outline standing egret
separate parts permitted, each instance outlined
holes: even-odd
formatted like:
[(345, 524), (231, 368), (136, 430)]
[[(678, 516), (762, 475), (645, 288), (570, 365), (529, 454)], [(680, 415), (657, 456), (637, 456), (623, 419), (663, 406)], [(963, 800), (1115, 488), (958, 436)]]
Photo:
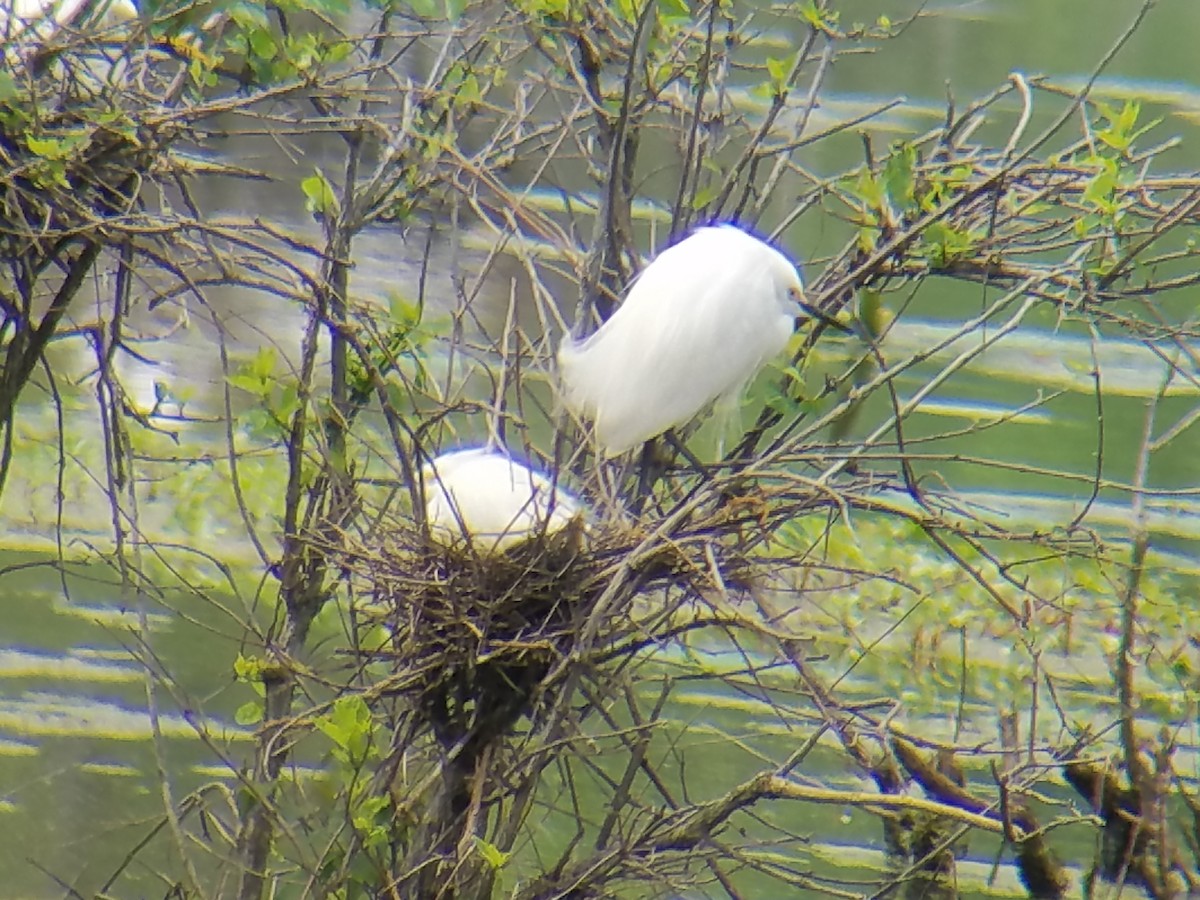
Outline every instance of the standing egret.
[(552, 534), (564, 529), (580, 512), (579, 502), (565, 492), (555, 488), (550, 481), (495, 449), (489, 447), (454, 451), (437, 456), (423, 471), (426, 518), (433, 536), (444, 544), (462, 540), (464, 532), (480, 553), (499, 553), (539, 533)]
[(810, 314), (803, 300), (803, 286), (795, 266), (781, 252), (733, 225), (701, 228), (684, 240), (660, 253), (642, 272), (615, 313), (590, 337), (579, 344), (567, 338), (557, 353), (566, 406), (577, 415), (594, 423), (596, 439), (604, 456), (613, 457), (690, 420), (714, 400), (735, 401), (762, 366), (784, 349), (795, 329), (797, 318)]

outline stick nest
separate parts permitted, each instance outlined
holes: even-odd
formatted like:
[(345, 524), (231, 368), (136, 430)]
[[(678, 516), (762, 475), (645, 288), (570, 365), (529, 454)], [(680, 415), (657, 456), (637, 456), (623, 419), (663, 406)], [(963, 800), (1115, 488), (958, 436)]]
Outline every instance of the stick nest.
[(78, 36), (68, 46), (32, 50), (12, 69), (15, 90), (0, 103), (0, 256), (49, 257), (66, 239), (96, 239), (108, 221), (135, 208), (142, 179), (177, 128), (165, 126), (163, 73), (149, 67), (146, 58), (132, 59), (112, 46), (102, 49)]
[(646, 535), (623, 527), (585, 531), (578, 520), (557, 534), (536, 536), (500, 554), (481, 554), (465, 544), (447, 546), (431, 541), (409, 524), (397, 526), (372, 545), (345, 546), (343, 564), (366, 587), (366, 623), (383, 626), (372, 645), (359, 641), (358, 652), (363, 661), (386, 665), (392, 673), (388, 690), (408, 696), (419, 716), (445, 741), (458, 740), (491, 718), (499, 728), (511, 723), (514, 716), (527, 711), (551, 667), (581, 646), (581, 636), (603, 593), (619, 578), (619, 587), (606, 602), (593, 647), (609, 647), (639, 632), (630, 612), (636, 594), (669, 584), (693, 592), (710, 583), (708, 555), (703, 544), (692, 540), (662, 541), (632, 557)]

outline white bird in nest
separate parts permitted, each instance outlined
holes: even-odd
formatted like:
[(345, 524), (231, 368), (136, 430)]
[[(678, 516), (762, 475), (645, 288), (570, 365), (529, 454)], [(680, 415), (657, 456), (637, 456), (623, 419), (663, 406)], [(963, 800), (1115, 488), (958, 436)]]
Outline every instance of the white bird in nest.
[(99, 31), (110, 29), (124, 22), (138, 19), (139, 11), (133, 0), (0, 0), (0, 46), (4, 47), (6, 54), (15, 49), (18, 56), (23, 56), (33, 47), (48, 40), (57, 33), (66, 29), (81, 31), (88, 29)]
[(803, 284), (794, 264), (779, 251), (736, 226), (704, 227), (659, 254), (637, 277), (618, 309), (595, 333), (581, 343), (566, 338), (557, 353), (565, 404), (577, 417), (593, 422), (595, 438), (604, 456), (614, 457), (694, 418), (711, 402), (734, 403), (761, 368), (786, 347), (799, 319), (815, 313), (805, 304)]
[(499, 553), (538, 534), (552, 535), (562, 530), (583, 514), (579, 502), (542, 475), (532, 471), (503, 452), (490, 446), (447, 452), (436, 457), (423, 470), (425, 512), (432, 536), (440, 542), (454, 544), (463, 542), (464, 534), (478, 552), (485, 554)]

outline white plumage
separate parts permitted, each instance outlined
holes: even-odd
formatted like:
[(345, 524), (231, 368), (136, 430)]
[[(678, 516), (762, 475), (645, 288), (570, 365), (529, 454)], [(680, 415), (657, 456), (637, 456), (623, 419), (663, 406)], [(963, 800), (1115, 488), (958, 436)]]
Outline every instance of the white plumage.
[(133, 0), (0, 0), (0, 41), (7, 42), (15, 39), (28, 29), (32, 29), (38, 40), (46, 40), (56, 31), (66, 27), (80, 27), (84, 24), (94, 22), (98, 28), (111, 27), (121, 22), (136, 19), (139, 13)]
[(734, 226), (705, 227), (660, 253), (634, 282), (623, 303), (595, 334), (579, 344), (565, 339), (557, 355), (566, 406), (577, 415), (594, 423), (596, 439), (605, 457), (617, 456), (673, 427), (688, 422), (713, 400), (735, 400), (763, 365), (785, 348), (802, 312), (803, 284), (794, 266), (781, 252)]
[[(0, 0), (0, 64), (14, 70), (22, 68), (38, 57), (60, 32), (72, 35), (78, 32), (95, 36), (103, 35), (107, 41), (119, 36), (110, 32), (123, 22), (138, 19), (139, 12), (133, 0)], [(88, 93), (95, 92), (108, 83), (117, 70), (115, 59), (102, 53), (92, 53), (96, 45), (80, 44), (89, 48), (81, 64), (66, 70), (74, 73)]]
[(500, 552), (538, 533), (554, 534), (580, 514), (579, 502), (564, 491), (556, 489), (549, 480), (493, 448), (476, 448), (449, 452), (434, 458), (423, 472), (426, 515), (433, 536), (441, 542), (455, 543), (463, 541), (464, 529), (475, 548), (482, 553)]

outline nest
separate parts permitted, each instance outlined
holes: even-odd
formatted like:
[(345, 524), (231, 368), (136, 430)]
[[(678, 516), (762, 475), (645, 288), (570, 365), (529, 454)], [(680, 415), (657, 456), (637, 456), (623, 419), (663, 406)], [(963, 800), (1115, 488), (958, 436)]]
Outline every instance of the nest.
[(534, 784), (530, 756), (519, 735), (523, 716), (534, 732), (543, 721), (553, 724), (561, 704), (591, 703), (612, 689), (608, 670), (696, 622), (691, 608), (680, 609), (683, 601), (719, 587), (745, 585), (755, 570), (737, 533), (751, 522), (722, 502), (695, 509), (689, 522), (661, 540), (636, 527), (594, 525), (585, 532), (581, 518), (550, 535), (537, 534), (501, 553), (480, 553), (462, 541), (448, 546), (431, 539), (408, 522), (398, 521), (366, 543), (343, 535), (339, 547), (323, 546), (364, 594), (355, 642), (359, 665), (375, 681), (364, 693), (394, 729), (393, 746), (411, 768), (428, 765), (427, 776), (408, 783), (425, 785), (421, 801), (406, 793), (402, 802), (419, 823), (401, 871), (411, 871), (414, 885), (405, 895), (432, 896), (452, 884), (456, 895), (473, 894), (469, 881), (480, 868), (462, 855), (475, 826), (512, 784)]
[[(579, 521), (551, 536), (539, 535), (502, 553), (484, 555), (463, 544), (447, 546), (431, 541), (408, 524), (397, 526), (372, 547), (344, 546), (343, 564), (366, 588), (365, 619), (383, 627), (384, 640), (357, 649), (362, 661), (385, 665), (392, 672), (387, 691), (407, 696), (415, 714), (445, 746), (475, 734), (486, 740), (509, 727), (519, 715), (529, 712), (551, 669), (581, 646), (582, 635), (600, 599), (646, 535), (622, 527), (584, 532)], [(638, 560), (623, 585), (604, 607), (604, 621), (596, 637), (601, 646), (611, 646), (640, 632), (629, 613), (636, 594), (667, 583), (691, 591), (702, 590), (709, 570), (703, 549), (696, 545), (693, 560), (685, 542), (664, 542)]]
[(0, 246), (0, 257), (51, 258), (66, 238), (96, 239), (97, 232), (113, 217), (132, 210), (142, 180), (167, 141), (166, 128), (146, 124), (169, 120), (163, 113), (164, 97), (158, 79), (168, 73), (151, 71), (147, 54), (132, 55), (115, 46), (103, 47), (80, 36), (55, 35), (62, 45), (37, 47), (21, 54), (12, 71), (16, 91), (0, 103)]

